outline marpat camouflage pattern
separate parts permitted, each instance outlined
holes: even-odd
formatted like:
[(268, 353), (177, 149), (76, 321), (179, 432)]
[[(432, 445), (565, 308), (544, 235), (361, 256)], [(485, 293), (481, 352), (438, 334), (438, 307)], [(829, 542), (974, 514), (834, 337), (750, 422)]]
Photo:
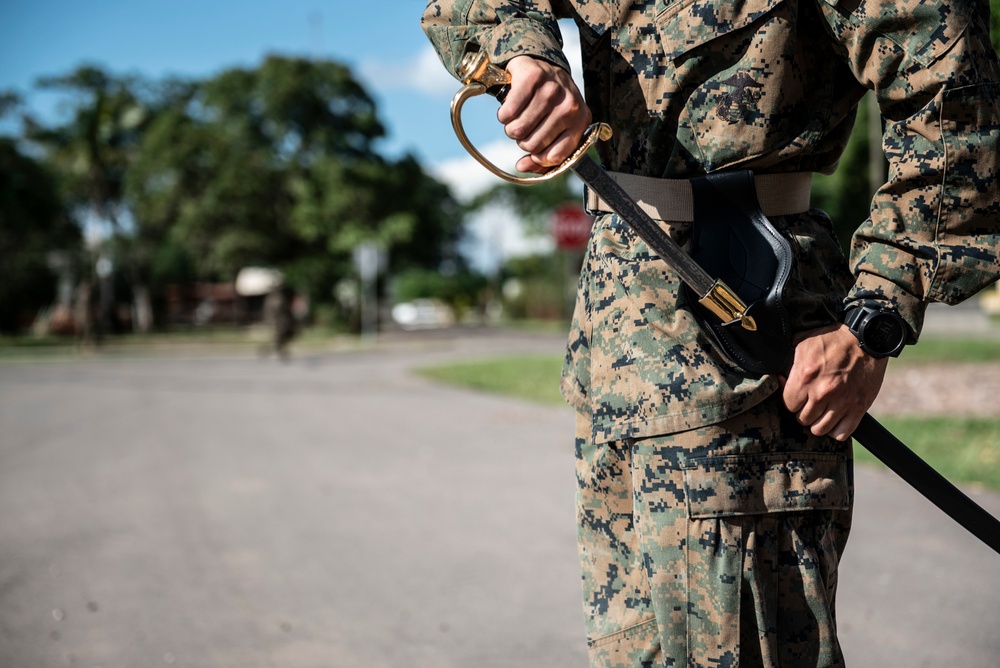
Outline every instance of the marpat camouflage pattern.
[[(784, 297), (798, 330), (839, 321), (844, 306), (856, 300), (880, 300), (897, 309), (918, 336), (927, 301), (963, 301), (1000, 277), (1000, 64), (989, 40), (987, 2), (962, 0), (430, 0), (422, 24), (448, 70), (455, 73), (466, 51), (482, 50), (500, 66), (519, 54), (541, 58), (568, 69), (556, 20), (571, 17), (581, 32), (586, 98), (596, 121), (608, 122), (616, 134), (597, 149), (606, 169), (663, 178), (688, 178), (719, 170), (750, 169), (757, 173), (833, 172), (848, 140), (860, 98), (871, 88), (885, 120), (884, 149), (890, 164), (889, 180), (873, 199), (870, 219), (859, 221), (849, 263), (839, 248), (829, 219), (819, 210), (771, 219), (792, 242), (797, 264)], [(812, 437), (782, 408), (777, 379), (747, 377), (717, 354), (689, 311), (675, 274), (615, 215), (605, 215), (596, 222), (584, 263), (564, 370), (563, 394), (578, 409), (578, 513), (589, 643), (593, 666), (842, 666), (834, 615), (837, 566), (851, 523), (851, 448), (832, 439)], [(681, 244), (688, 242), (688, 225), (664, 220), (661, 225)]]

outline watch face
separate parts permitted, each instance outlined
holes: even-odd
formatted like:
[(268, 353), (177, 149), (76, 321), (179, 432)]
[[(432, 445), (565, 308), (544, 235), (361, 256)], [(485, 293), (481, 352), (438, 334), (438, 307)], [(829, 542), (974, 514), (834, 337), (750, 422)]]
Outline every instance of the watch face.
[(873, 354), (882, 355), (889, 355), (894, 353), (905, 344), (905, 333), (902, 320), (894, 315), (886, 313), (876, 313), (871, 315), (864, 325), (863, 339), (866, 346), (871, 349)]

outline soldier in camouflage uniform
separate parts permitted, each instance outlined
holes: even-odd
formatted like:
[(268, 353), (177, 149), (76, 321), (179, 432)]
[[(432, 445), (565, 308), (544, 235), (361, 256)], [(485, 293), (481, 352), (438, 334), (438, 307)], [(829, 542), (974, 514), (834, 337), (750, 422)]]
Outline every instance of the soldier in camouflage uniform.
[[(988, 4), (963, 0), (430, 0), (422, 24), (447, 68), (455, 73), (466, 51), (481, 50), (512, 74), (512, 87), (497, 117), (527, 155), (517, 163), (521, 171), (539, 171), (565, 160), (592, 118), (612, 125), (615, 137), (597, 149), (608, 171), (681, 180), (727, 169), (751, 169), (757, 174), (832, 173), (846, 144), (859, 99), (873, 89), (886, 122), (884, 147), (892, 171), (855, 236), (850, 263), (843, 257), (826, 214), (816, 209), (770, 218), (793, 245), (796, 263), (785, 297), (797, 329), (795, 360), (787, 379), (747, 377), (721, 357), (694, 321), (676, 277), (616, 215), (603, 215), (596, 222), (583, 269), (564, 373), (563, 394), (577, 408), (578, 518), (589, 648), (593, 666), (843, 666), (834, 617), (837, 568), (849, 531), (853, 489), (849, 436), (878, 392), (886, 362), (867, 355), (840, 321), (846, 307), (869, 303), (895, 309), (917, 339), (926, 301), (960, 302), (999, 277), (1000, 219), (997, 184), (1000, 167), (1000, 65), (988, 39)], [(568, 75), (556, 18), (573, 18), (582, 36), (586, 104)], [(689, 237), (689, 223), (663, 219), (662, 226), (682, 245)]]

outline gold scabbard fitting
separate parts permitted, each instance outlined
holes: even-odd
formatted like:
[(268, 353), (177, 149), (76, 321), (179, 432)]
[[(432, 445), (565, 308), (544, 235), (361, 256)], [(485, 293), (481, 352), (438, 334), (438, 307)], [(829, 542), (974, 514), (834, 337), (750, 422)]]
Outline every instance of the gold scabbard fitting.
[(494, 175), (508, 182), (518, 185), (531, 185), (552, 179), (570, 169), (599, 141), (608, 141), (612, 135), (612, 130), (607, 124), (597, 123), (588, 127), (581, 144), (567, 160), (543, 173), (530, 176), (519, 176), (505, 171), (496, 166), (483, 156), (469, 139), (464, 129), (461, 118), (462, 107), (468, 99), (509, 84), (511, 80), (510, 75), (504, 70), (490, 63), (482, 51), (465, 54), (458, 73), (464, 85), (453, 98), (451, 105), (451, 119), (454, 130), (460, 142), (470, 155)]
[(699, 300), (700, 304), (717, 316), (724, 324), (728, 324), (739, 321), (742, 327), (749, 331), (757, 331), (757, 326), (753, 317), (746, 314), (747, 308), (739, 296), (720, 280), (717, 280), (709, 292)]

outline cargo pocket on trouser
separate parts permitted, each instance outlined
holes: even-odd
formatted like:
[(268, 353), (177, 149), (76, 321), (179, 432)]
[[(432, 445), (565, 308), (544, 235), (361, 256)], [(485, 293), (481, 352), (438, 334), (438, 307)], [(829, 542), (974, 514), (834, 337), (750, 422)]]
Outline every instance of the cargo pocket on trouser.
[(618, 442), (595, 444), (592, 438), (589, 418), (578, 414), (576, 439), (578, 547), (582, 570), (582, 583), (589, 656), (591, 668), (631, 668), (635, 666), (657, 665), (660, 652), (656, 620), (651, 603), (648, 583), (633, 521), (632, 452), (628, 443)]
[(686, 621), (688, 665), (710, 667), (722, 665), (759, 666), (839, 666), (844, 665), (837, 637), (834, 610), (837, 565), (848, 533), (850, 506), (849, 465), (845, 454), (785, 453), (692, 458), (682, 465), (688, 522), (685, 550), (687, 593)]

